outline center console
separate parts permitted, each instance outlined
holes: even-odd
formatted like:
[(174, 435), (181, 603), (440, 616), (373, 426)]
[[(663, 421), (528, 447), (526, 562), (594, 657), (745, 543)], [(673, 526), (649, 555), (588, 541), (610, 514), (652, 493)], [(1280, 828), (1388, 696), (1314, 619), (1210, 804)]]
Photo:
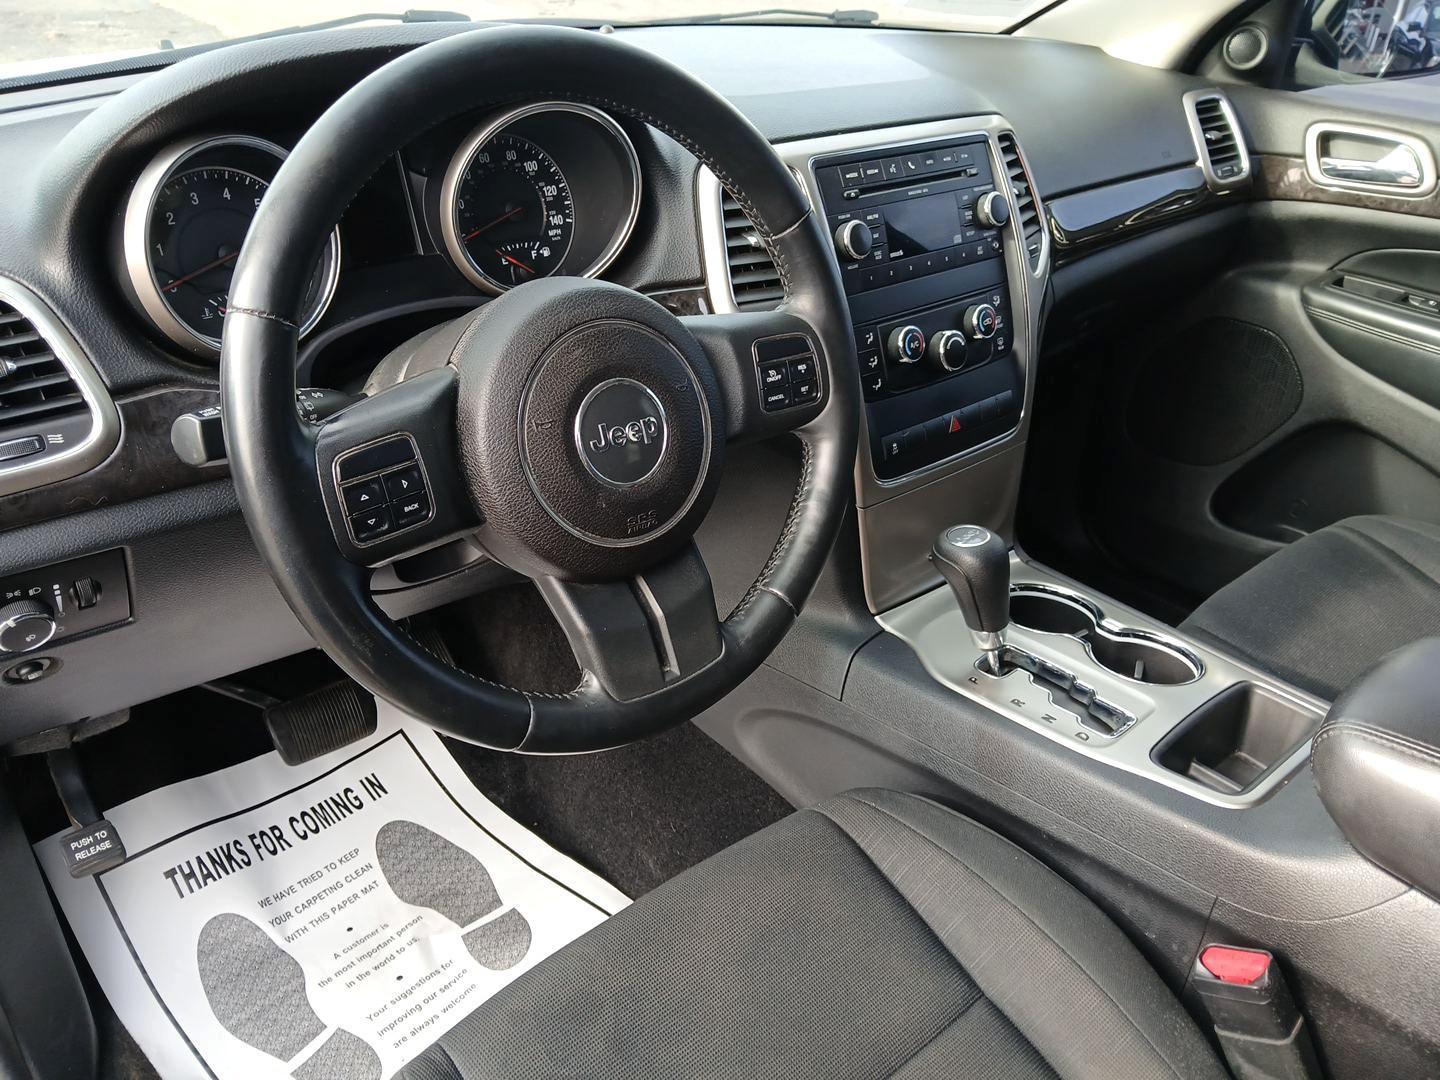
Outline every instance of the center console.
[(1016, 427), (1024, 394), (1024, 375), (1013, 358), (1014, 328), (1001, 231), (1011, 219), (1011, 193), (998, 188), (986, 134), (973, 134), (918, 143), (875, 147), (814, 158), (811, 166), (839, 262), (854, 326), (866, 411), (871, 466), (877, 479), (893, 480), (966, 452)]

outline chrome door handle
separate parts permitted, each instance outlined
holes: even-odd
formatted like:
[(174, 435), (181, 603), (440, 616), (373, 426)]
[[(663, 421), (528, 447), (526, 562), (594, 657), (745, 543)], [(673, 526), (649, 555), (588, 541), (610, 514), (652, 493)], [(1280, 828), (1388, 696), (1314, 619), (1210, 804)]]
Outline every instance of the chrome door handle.
[(1381, 159), (1371, 160), (1322, 155), (1319, 161), (1319, 172), (1327, 179), (1353, 181), (1411, 189), (1421, 186), (1423, 178), (1419, 157), (1411, 147), (1396, 143)]
[[(1311, 125), (1306, 134), (1306, 167), (1311, 180), (1318, 185), (1407, 198), (1417, 198), (1430, 194), (1437, 186), (1436, 159), (1428, 143), (1407, 133), (1371, 127), (1320, 122)], [(1358, 143), (1363, 157), (1352, 156)], [(1340, 153), (1342, 146), (1351, 154)], [(1366, 152), (1373, 147), (1374, 157)]]

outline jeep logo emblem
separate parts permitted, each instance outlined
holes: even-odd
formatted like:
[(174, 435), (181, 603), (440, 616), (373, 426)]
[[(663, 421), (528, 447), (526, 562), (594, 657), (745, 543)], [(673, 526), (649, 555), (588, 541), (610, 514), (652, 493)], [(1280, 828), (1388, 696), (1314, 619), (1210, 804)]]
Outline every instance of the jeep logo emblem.
[(631, 379), (617, 378), (600, 383), (585, 396), (575, 417), (574, 439), (578, 455), (588, 471), (603, 483), (615, 487), (629, 487), (647, 478), (658, 468), (668, 446), (668, 431), (664, 409), (656, 396), (648, 387)]

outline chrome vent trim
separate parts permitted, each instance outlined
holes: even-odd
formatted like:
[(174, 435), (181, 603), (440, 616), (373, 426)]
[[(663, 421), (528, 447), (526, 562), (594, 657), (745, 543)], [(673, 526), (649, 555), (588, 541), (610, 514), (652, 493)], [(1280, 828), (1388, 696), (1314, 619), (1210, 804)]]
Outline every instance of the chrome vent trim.
[(744, 211), (710, 171), (702, 167), (698, 172), (697, 189), (702, 247), (707, 283), (712, 309), (718, 312), (773, 310), (785, 299), (784, 289), (773, 259)]
[(1019, 228), (1023, 237), (1027, 263), (1032, 272), (1038, 271), (1042, 264), (1047, 236), (1044, 213), (1025, 159), (1014, 131), (1001, 131), (996, 137)]
[[(27, 287), (11, 279), (0, 277), (0, 445), (19, 439), (39, 437), (45, 448), (39, 453), (0, 462), (0, 495), (7, 495), (67, 479), (94, 467), (114, 450), (120, 435), (120, 417), (95, 368), (49, 306)], [(85, 418), (89, 423), (76, 425), (78, 418)]]
[(1197, 161), (1210, 188), (1218, 192), (1225, 192), (1248, 184), (1251, 177), (1251, 163), (1239, 122), (1231, 104), (1225, 95), (1216, 90), (1190, 91), (1183, 98), (1185, 113), (1197, 154)]

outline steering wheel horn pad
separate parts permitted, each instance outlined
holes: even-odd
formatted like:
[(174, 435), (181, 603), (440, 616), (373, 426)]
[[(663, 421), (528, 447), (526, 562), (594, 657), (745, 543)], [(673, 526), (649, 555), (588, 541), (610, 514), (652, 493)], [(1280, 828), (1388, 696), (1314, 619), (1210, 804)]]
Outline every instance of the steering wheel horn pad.
[(720, 474), (726, 425), (719, 388), (705, 352), (679, 321), (656, 302), (620, 286), (598, 281), (559, 278), (530, 281), (482, 307), (460, 338), (449, 360), (459, 375), (456, 422), (465, 480), (482, 522), (478, 539), (492, 554), (529, 577), (549, 575), (577, 582), (627, 578), (676, 553), (687, 542), (711, 505)]

